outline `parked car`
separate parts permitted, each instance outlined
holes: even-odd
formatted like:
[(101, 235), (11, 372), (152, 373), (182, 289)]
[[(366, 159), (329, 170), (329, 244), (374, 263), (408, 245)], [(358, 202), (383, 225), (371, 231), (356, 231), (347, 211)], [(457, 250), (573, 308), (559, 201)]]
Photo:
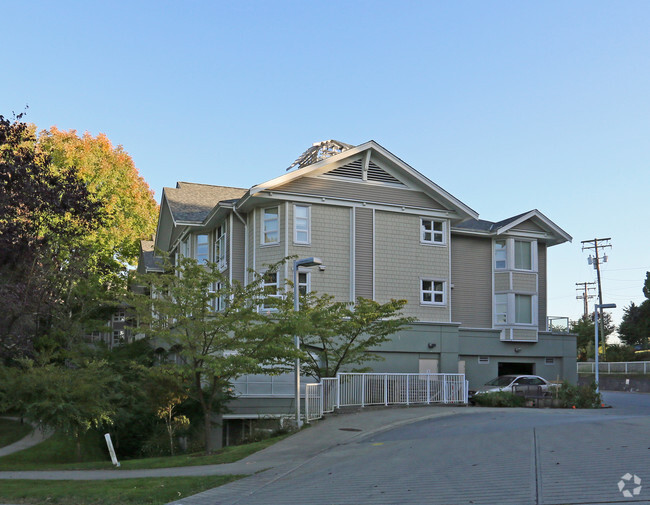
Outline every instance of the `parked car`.
[(488, 382), (476, 390), (469, 390), (468, 395), (470, 401), (475, 395), (496, 392), (515, 392), (515, 387), (519, 386), (523, 389), (528, 389), (539, 388), (543, 394), (549, 393), (558, 386), (541, 377), (534, 375), (502, 375)]

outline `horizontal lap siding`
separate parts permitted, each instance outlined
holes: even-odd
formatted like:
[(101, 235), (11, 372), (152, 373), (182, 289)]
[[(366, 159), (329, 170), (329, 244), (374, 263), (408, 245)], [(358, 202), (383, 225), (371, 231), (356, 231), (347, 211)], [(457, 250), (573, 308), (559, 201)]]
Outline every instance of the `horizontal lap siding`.
[(368, 183), (348, 181), (342, 181), (313, 177), (304, 177), (274, 189), (275, 191), (296, 193), (358, 201), (418, 207), (436, 209), (445, 209), (442, 205), (422, 192), (403, 189)]
[(355, 299), (361, 297), (371, 299), (373, 298), (373, 210), (365, 208), (355, 208)]
[[(452, 292), (452, 319), (465, 327), (488, 328), (492, 327), (492, 295), (491, 272), (491, 240), (479, 238), (452, 235), (452, 281), (454, 285)], [(508, 274), (497, 274), (505, 275), (507, 280)]]

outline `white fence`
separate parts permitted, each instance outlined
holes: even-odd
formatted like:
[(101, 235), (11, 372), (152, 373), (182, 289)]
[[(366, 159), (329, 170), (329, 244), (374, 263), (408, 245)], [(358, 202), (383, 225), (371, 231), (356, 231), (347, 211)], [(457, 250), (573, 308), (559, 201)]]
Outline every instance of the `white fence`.
[[(650, 373), (650, 361), (636, 361), (634, 362), (600, 362), (598, 368), (599, 374), (646, 374)], [(595, 362), (577, 362), (577, 372), (585, 374), (595, 374)]]
[(305, 402), (305, 418), (307, 422), (320, 418), (325, 412), (333, 412), (335, 407), (360, 406), (403, 404), (404, 405), (440, 403), (444, 404), (457, 403), (467, 403), (468, 383), (463, 374), (369, 373), (339, 373), (336, 378), (327, 378), (318, 383), (306, 385)]

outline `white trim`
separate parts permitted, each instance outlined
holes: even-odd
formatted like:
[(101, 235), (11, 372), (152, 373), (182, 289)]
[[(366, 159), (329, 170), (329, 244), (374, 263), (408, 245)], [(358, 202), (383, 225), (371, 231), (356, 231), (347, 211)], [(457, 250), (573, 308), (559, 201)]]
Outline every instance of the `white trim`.
[[(285, 202), (284, 206), (285, 216), (285, 227), (284, 240), (285, 244), (284, 251), (284, 256), (286, 259), (289, 255), (289, 203)], [(286, 292), (288, 287), (287, 282), (289, 275), (288, 271), (289, 267), (289, 261), (284, 261), (284, 275), (283, 284)]]
[(498, 235), (506, 232), (520, 224), (534, 217), (538, 219), (551, 230), (552, 233), (564, 239), (565, 241), (572, 242), (572, 237), (553, 222), (538, 210), (535, 209), (521, 216), (517, 219), (498, 229), (496, 233)]
[(233, 216), (232, 212), (229, 216), (229, 222), (226, 231), (228, 235), (229, 244), (228, 249), (228, 253), (229, 257), (228, 262), (229, 278), (229, 282), (232, 286), (233, 276), (232, 260), (233, 250)]
[(257, 228), (256, 220), (257, 213), (255, 209), (252, 213), (253, 215), (253, 228), (252, 226), (253, 234), (253, 263), (252, 268), (253, 270), (257, 270), (256, 262), (257, 240), (256, 234)]

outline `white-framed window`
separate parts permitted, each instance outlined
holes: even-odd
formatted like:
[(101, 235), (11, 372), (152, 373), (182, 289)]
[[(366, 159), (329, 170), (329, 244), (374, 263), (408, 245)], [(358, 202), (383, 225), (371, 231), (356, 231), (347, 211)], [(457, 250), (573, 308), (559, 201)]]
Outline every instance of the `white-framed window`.
[(304, 205), (294, 205), (294, 243), (299, 244), (311, 244), (310, 221), (310, 214), (311, 210), (310, 206)]
[(112, 345), (114, 346), (123, 344), (125, 341), (125, 331), (123, 330), (114, 330), (113, 333)]
[(279, 207), (271, 207), (262, 210), (263, 215), (262, 224), (261, 243), (264, 245), (279, 243)]
[(508, 294), (495, 294), (495, 324), (507, 324), (508, 302)]
[(209, 293), (213, 296), (210, 303), (212, 309), (216, 312), (223, 311), (226, 307), (226, 297), (222, 294), (222, 283), (218, 282), (211, 285)]
[(533, 250), (531, 241), (514, 240), (514, 268), (521, 270), (533, 270)]
[(421, 304), (432, 305), (444, 305), (446, 302), (445, 285), (445, 281), (432, 279), (420, 279), (420, 300)]
[(124, 322), (126, 316), (125, 311), (121, 310), (114, 313), (112, 318), (113, 322)]
[(420, 242), (426, 244), (436, 244), (440, 245), (445, 243), (445, 221), (436, 220), (427, 218), (421, 218), (420, 221), (421, 224), (420, 229)]
[(515, 304), (515, 324), (533, 324), (533, 296), (531, 295), (515, 294), (514, 298)]
[(209, 236), (206, 234), (196, 234), (196, 259), (199, 264), (204, 264), (208, 262), (209, 258)]
[(495, 269), (507, 269), (507, 240), (496, 240), (494, 243), (494, 253)]
[(298, 290), (300, 295), (304, 296), (311, 291), (311, 273), (307, 271), (298, 271)]
[(183, 257), (188, 257), (189, 255), (188, 241), (187, 239), (183, 239), (180, 244), (180, 255)]
[(218, 227), (216, 231), (215, 250), (215, 261), (218, 266), (218, 268), (221, 272), (227, 268), (227, 258), (226, 251), (227, 253), (226, 236), (227, 238), (225, 222), (224, 224)]
[(490, 361), (489, 356), (479, 356), (478, 359), (478, 364), (482, 365), (486, 365), (489, 364)]
[[(264, 295), (265, 299), (270, 298), (278, 298), (282, 296), (279, 293), (278, 272), (267, 272), (263, 274), (263, 287)], [(262, 310), (267, 311), (272, 310), (276, 310), (275, 308), (264, 303), (262, 305)]]

